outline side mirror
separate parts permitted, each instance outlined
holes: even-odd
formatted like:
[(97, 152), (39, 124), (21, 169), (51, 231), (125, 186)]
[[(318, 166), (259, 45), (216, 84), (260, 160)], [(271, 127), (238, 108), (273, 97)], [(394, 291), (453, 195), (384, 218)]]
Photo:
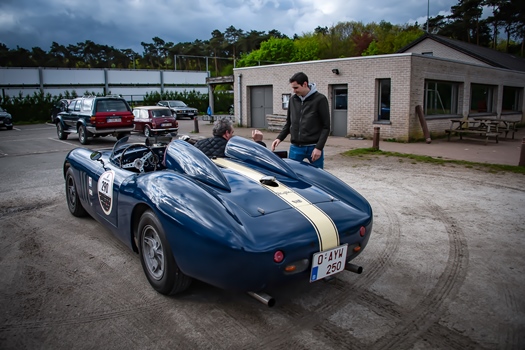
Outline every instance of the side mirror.
[(91, 153), (90, 158), (92, 160), (99, 160), (101, 157), (102, 155), (103, 154), (97, 151), (95, 151)]
[(90, 159), (94, 161), (100, 161), (104, 169), (107, 169), (105, 168), (105, 164), (104, 161), (100, 158), (102, 157), (102, 153), (97, 151), (91, 152)]

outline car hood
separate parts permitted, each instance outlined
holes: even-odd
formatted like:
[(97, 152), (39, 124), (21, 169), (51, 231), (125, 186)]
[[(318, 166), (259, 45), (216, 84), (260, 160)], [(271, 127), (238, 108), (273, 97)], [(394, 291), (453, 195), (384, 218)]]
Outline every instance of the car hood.
[(173, 110), (196, 110), (196, 108), (191, 107), (187, 106), (187, 107), (176, 106), (174, 107), (169, 107)]

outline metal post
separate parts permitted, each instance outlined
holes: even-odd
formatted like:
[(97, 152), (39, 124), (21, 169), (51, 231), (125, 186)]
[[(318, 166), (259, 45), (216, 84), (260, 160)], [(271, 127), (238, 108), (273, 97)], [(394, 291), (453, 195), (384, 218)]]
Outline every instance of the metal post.
[(199, 133), (199, 127), (198, 120), (198, 116), (196, 116), (198, 115), (194, 116), (194, 133)]
[(428, 35), (429, 32), (429, 4), (430, 0), (428, 0), (427, 3), (427, 16), (426, 31)]
[(520, 153), (520, 157), (519, 166), (524, 166), (525, 168), (525, 137), (522, 139), (522, 143)]
[(380, 127), (376, 126), (377, 127), (374, 127), (373, 141), (373, 145), (372, 148), (376, 150), (379, 150), (379, 146), (380, 132)]

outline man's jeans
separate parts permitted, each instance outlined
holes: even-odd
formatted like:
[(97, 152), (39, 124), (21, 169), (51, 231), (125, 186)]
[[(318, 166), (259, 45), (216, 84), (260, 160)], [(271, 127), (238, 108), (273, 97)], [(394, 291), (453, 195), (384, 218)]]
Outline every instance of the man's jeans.
[(314, 149), (315, 149), (315, 145), (310, 145), (300, 146), (291, 144), (289, 152), (289, 158), (299, 161), (303, 161), (305, 158), (314, 166), (322, 169), (324, 165), (324, 151), (322, 151), (320, 158), (314, 162), (312, 162), (311, 155)]

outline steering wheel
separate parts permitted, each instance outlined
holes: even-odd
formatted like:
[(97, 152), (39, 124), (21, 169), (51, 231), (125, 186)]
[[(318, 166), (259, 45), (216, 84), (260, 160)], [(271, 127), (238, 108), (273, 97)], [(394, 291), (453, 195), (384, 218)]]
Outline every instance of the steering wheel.
[[(141, 174), (144, 173), (145, 169), (155, 171), (157, 167), (158, 162), (158, 158), (156, 154), (152, 151), (150, 147), (143, 144), (136, 143), (130, 145), (124, 149), (120, 156), (120, 167), (124, 169), (134, 168), (139, 170)], [(124, 155), (132, 150), (135, 150), (135, 152), (140, 153), (142, 156), (133, 159), (132, 161), (126, 162)]]

